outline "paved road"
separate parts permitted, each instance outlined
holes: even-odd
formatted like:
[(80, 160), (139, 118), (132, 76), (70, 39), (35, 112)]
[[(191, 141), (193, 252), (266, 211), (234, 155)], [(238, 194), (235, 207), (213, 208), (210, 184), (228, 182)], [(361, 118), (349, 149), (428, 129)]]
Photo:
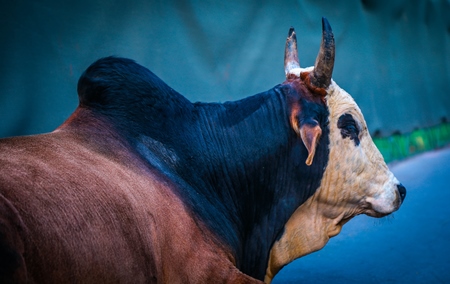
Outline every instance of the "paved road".
[(286, 283), (346, 283), (450, 283), (450, 147), (442, 150), (422, 154), (391, 166), (392, 171), (408, 190), (405, 202), (399, 211), (390, 216), (380, 219), (371, 218), (366, 216), (358, 216), (345, 225), (340, 235), (332, 239), (322, 250), (295, 261), (284, 268), (275, 278), (273, 283), (277, 284)]

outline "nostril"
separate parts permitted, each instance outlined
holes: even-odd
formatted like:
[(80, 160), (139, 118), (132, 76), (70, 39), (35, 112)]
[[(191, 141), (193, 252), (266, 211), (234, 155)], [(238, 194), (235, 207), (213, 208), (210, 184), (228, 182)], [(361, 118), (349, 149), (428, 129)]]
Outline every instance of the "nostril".
[(402, 184), (398, 184), (397, 187), (398, 190), (402, 201), (403, 202), (406, 196), (406, 189)]

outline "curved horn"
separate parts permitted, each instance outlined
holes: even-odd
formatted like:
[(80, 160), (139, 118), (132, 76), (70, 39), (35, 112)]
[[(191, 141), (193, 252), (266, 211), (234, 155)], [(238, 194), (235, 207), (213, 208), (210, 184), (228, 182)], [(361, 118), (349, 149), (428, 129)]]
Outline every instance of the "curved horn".
[(296, 34), (293, 27), (290, 27), (285, 47), (284, 66), (286, 77), (288, 77), (292, 70), (296, 68), (300, 68), (299, 60), (298, 58), (297, 43)]
[(320, 49), (317, 57), (315, 63), (314, 70), (310, 74), (310, 81), (313, 86), (320, 88), (327, 88), (330, 84), (334, 65), (335, 55), (335, 44), (333, 32), (327, 19), (323, 17), (322, 20), (322, 39)]

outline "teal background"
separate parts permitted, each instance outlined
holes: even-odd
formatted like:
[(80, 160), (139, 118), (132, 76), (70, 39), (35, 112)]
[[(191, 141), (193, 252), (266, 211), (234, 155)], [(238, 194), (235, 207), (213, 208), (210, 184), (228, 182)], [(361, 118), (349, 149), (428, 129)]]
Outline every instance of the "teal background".
[(333, 79), (353, 96), (363, 111), (372, 134), (377, 137), (388, 137), (396, 133), (402, 134), (439, 125), (443, 121), (449, 121), (450, 106), (450, 1), (352, 0), (253, 1), (147, 0), (113, 0), (109, 1), (91, 0), (62, 1), (50, 0), (2, 1), (0, 8), (0, 137), (35, 134), (52, 131), (66, 119), (77, 106), (76, 84), (80, 75), (92, 62), (101, 57), (114, 55), (132, 58), (158, 75), (172, 87), (193, 101), (214, 101), (221, 102), (243, 98), (268, 89), (284, 81), (283, 61), (285, 40), (290, 26), (295, 26), (298, 35), (300, 64), (305, 67), (313, 65), (320, 44), (322, 15), (327, 17), (334, 31), (336, 42), (336, 60)]

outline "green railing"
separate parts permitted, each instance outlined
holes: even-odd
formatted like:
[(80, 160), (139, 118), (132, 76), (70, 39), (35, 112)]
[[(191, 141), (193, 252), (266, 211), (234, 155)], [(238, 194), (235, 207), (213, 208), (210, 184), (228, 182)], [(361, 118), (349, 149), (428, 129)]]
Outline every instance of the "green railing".
[(384, 158), (387, 163), (400, 160), (412, 156), (416, 154), (435, 149), (444, 147), (450, 144), (450, 123), (442, 123), (440, 125), (428, 128), (416, 130), (410, 133), (402, 134), (397, 134), (387, 137), (373, 138), (374, 142), (384, 157)]

